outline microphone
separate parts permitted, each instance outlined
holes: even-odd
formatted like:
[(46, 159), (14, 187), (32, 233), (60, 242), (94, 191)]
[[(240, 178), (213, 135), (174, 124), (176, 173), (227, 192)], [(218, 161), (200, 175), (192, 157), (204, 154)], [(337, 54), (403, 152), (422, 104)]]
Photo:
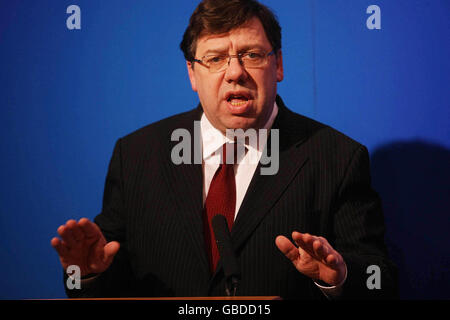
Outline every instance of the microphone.
[(228, 227), (227, 221), (224, 215), (218, 214), (212, 218), (212, 225), (218, 249), (219, 254), (222, 261), (223, 268), (226, 280), (226, 292), (227, 296), (235, 296), (236, 292), (240, 279), (241, 275), (237, 260), (232, 247), (232, 243), (230, 233)]

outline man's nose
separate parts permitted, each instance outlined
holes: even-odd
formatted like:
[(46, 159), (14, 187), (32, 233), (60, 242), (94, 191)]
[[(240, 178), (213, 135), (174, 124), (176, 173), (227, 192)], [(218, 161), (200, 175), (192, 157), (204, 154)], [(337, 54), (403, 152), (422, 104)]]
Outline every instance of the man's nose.
[(228, 82), (237, 82), (245, 80), (247, 77), (247, 73), (242, 63), (239, 58), (235, 57), (230, 57), (230, 59), (228, 63), (228, 67), (226, 70), (225, 76), (225, 80)]

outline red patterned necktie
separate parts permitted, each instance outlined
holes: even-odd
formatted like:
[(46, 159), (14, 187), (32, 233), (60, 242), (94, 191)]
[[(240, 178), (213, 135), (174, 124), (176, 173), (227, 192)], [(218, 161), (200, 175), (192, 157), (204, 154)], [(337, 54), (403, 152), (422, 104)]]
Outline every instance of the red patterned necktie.
[(219, 255), (214, 234), (212, 227), (212, 219), (215, 215), (220, 214), (225, 215), (230, 231), (233, 224), (235, 212), (236, 200), (236, 189), (234, 171), (234, 162), (230, 164), (227, 164), (225, 159), (227, 159), (226, 154), (227, 144), (223, 144), (222, 162), (214, 175), (207, 195), (203, 214), (204, 216), (204, 229), (206, 248), (210, 263), (211, 271), (214, 272), (217, 266)]

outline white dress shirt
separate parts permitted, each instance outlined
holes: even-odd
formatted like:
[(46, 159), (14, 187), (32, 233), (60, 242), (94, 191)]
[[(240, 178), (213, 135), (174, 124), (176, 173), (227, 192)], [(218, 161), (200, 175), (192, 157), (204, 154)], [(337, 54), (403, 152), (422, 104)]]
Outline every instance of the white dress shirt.
[[(200, 122), (202, 142), (203, 164), (203, 202), (204, 204), (212, 179), (220, 164), (222, 157), (222, 147), (224, 143), (231, 142), (235, 142), (213, 126), (204, 113), (203, 114)], [(252, 178), (262, 154), (267, 140), (267, 134), (254, 142), (249, 138), (245, 147), (247, 151), (239, 157), (234, 165), (236, 188), (236, 196), (235, 219)], [(270, 129), (278, 113), (278, 107), (275, 102), (271, 115), (264, 126), (264, 129)]]

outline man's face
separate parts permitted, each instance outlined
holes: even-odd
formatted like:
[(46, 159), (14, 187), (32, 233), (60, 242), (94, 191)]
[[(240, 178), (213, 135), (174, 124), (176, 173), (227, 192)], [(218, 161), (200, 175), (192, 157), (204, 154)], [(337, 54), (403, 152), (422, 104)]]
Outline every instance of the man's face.
[[(216, 73), (210, 73), (208, 68), (197, 63), (194, 68), (191, 62), (187, 62), (189, 76), (193, 91), (197, 92), (205, 114), (214, 127), (223, 132), (228, 128), (236, 129), (261, 128), (270, 117), (277, 91), (277, 83), (283, 79), (283, 71), (281, 50), (277, 55), (269, 55), (267, 64), (259, 68), (245, 69), (236, 58), (232, 58), (227, 69)], [(241, 27), (234, 29), (227, 33), (219, 35), (206, 35), (198, 39), (195, 57), (200, 60), (204, 55), (214, 54), (229, 54), (233, 55), (254, 49), (268, 53), (273, 49), (258, 18), (253, 18)]]

